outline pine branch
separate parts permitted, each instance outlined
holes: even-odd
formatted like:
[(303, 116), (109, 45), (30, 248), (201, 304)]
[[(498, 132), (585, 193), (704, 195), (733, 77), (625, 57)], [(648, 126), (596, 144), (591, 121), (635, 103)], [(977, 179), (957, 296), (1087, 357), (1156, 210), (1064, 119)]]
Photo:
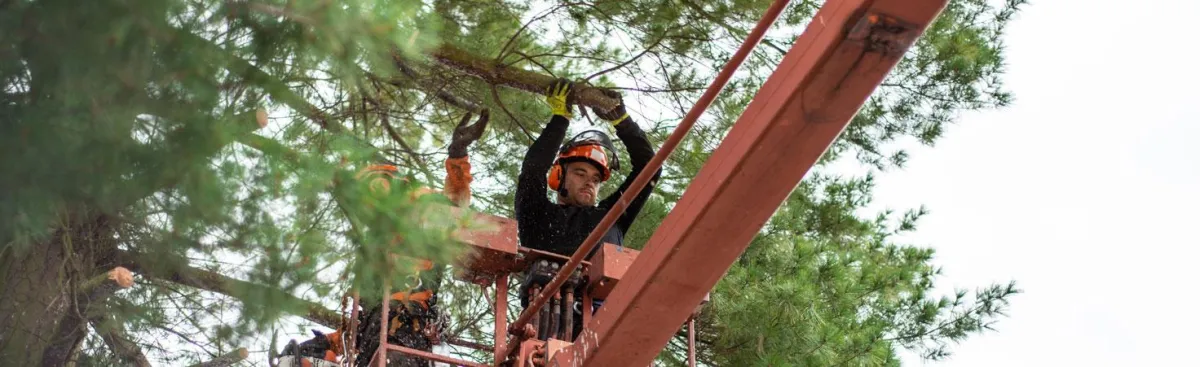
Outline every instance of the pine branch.
[[(699, 15), (709, 21), (723, 28), (728, 32), (736, 35), (740, 37), (745, 37), (750, 32), (747, 30), (739, 29), (727, 23), (723, 20), (716, 17), (702, 8), (699, 4), (689, 0), (686, 0), (681, 2), (687, 7), (691, 9)], [(781, 55), (786, 55), (787, 51), (775, 43), (764, 37), (761, 43), (773, 49)]]
[(381, 119), (381, 124), (391, 139), (399, 145), (404, 152), (412, 159), (416, 169), (420, 171), (425, 175), (426, 179), (432, 182), (435, 177), (422, 157), (418, 155), (414, 149), (406, 143), (387, 118)]
[[(411, 79), (415, 87), (434, 95), (448, 104), (473, 113), (480, 113), (483, 109), (480, 104), (463, 97), (458, 96), (442, 87), (434, 89), (426, 87), (433, 84), (397, 57), (394, 64), (400, 71)], [(285, 87), (279, 88), (279, 85), (272, 84), (272, 88), (268, 88), (269, 93), (301, 112), (312, 111), (313, 113), (306, 115), (322, 126), (336, 132), (344, 129), (339, 125), (330, 125), (327, 117), (322, 115), (319, 109), (309, 109), (305, 101), (297, 96)], [(309, 26), (313, 26), (317, 23), (303, 16), (287, 10), (263, 4), (250, 4), (248, 9), (277, 16), (285, 17)], [(264, 80), (270, 80), (270, 76), (239, 58), (233, 58), (235, 68), (249, 72), (248, 77)], [(387, 82), (399, 87), (401, 83), (394, 79)], [(371, 78), (379, 78), (363, 70), (359, 70)]]
[(172, 35), (178, 38), (180, 43), (185, 43), (206, 53), (221, 55), (228, 64), (226, 67), (232, 74), (241, 76), (247, 82), (263, 89), (274, 99), (282, 102), (327, 130), (333, 132), (344, 132), (346, 128), (334, 122), (319, 108), (313, 105), (290, 89), (286, 84), (246, 60), (235, 55), (209, 40), (186, 31), (174, 30)]
[[(285, 83), (252, 64), (248, 61), (237, 56), (208, 40), (192, 33), (175, 30), (174, 35), (196, 47), (208, 52), (224, 54), (224, 60), (230, 64), (226, 67), (230, 72), (243, 77), (248, 82), (262, 88), (274, 99), (282, 102), (292, 109), (302, 114), (329, 132), (338, 133), (346, 132), (345, 127), (337, 123), (320, 108), (314, 105), (290, 89)], [(377, 161), (387, 161), (377, 150), (371, 159)], [(347, 134), (345, 136), (352, 138), (366, 146), (373, 146), (366, 142), (359, 140), (355, 136)], [(251, 134), (240, 134), (244, 138)]]
[(92, 326), (101, 337), (111, 352), (119, 357), (125, 362), (137, 367), (150, 367), (151, 365), (139, 345), (130, 339), (124, 329), (109, 316), (105, 314), (101, 314), (91, 318), (89, 321)]
[[(448, 90), (444, 85), (437, 88), (425, 89), (434, 84), (428, 78), (421, 75), (415, 70), (404, 62), (398, 60), (394, 63), (399, 70), (411, 79), (413, 85), (419, 89), (433, 94), (440, 99), (448, 104), (469, 112), (476, 114), (482, 113), (483, 108), (479, 103), (463, 97), (456, 95)], [(394, 79), (387, 82), (399, 88), (402, 83)]]
[[(557, 79), (552, 76), (506, 66), (493, 59), (479, 56), (448, 44), (444, 44), (429, 53), (430, 57), (439, 63), (482, 80), (493, 85), (501, 85), (541, 95)], [(616, 107), (620, 101), (605, 95), (597, 88), (581, 83), (575, 87), (573, 94), (574, 100), (570, 103), (606, 110)], [(294, 94), (277, 86), (273, 88), (267, 88), (268, 92), (299, 111), (319, 113), (319, 111), (306, 107), (307, 102), (301, 103), (302, 99), (293, 98)], [(247, 76), (256, 78), (265, 77), (265, 73), (240, 59), (232, 57), (230, 61), (235, 62), (234, 68), (248, 73)], [(392, 50), (392, 61), (403, 71), (411, 60), (406, 60), (397, 47)], [(331, 124), (325, 119), (316, 120), (325, 128), (338, 132), (345, 129), (335, 124)], [(286, 16), (294, 21), (310, 26), (314, 24), (291, 14), (276, 14)], [(198, 36), (186, 34), (188, 36), (203, 40)], [(220, 48), (204, 40), (209, 46)], [(287, 98), (278, 98), (277, 93)], [(260, 11), (264, 9), (253, 9)]]
[(52, 345), (43, 351), (42, 358), (45, 365), (54, 365), (65, 364), (75, 352), (86, 334), (86, 324), (89, 319), (89, 315), (100, 314), (96, 306), (121, 289), (129, 288), (133, 283), (132, 276), (128, 270), (122, 267), (117, 267), (109, 271), (91, 278), (75, 287), (74, 294), (69, 307), (73, 307), (58, 324), (51, 340), (63, 342)]
[[(159, 191), (173, 187), (196, 165), (206, 163), (223, 148), (240, 136), (249, 135), (266, 124), (265, 111), (257, 110), (236, 114), (227, 121), (213, 121), (227, 124), (228, 125), (215, 127), (194, 124), (180, 128), (167, 134), (165, 146), (168, 147), (155, 154), (175, 157), (178, 159), (164, 159), (145, 169), (133, 180), (127, 184), (137, 188), (126, 195), (114, 196), (111, 202), (112, 208), (124, 208)], [(181, 147), (195, 146), (198, 139), (197, 134), (204, 134), (208, 130), (218, 130), (217, 135), (209, 136), (210, 141), (204, 142), (205, 146), (198, 151), (183, 153)], [(163, 113), (165, 118), (175, 117), (163, 111), (146, 111), (152, 113)]]
[(619, 64), (592, 74), (585, 78), (583, 80), (588, 81), (594, 78), (608, 73), (625, 67), (637, 60), (651, 51), (667, 38), (665, 36), (659, 38), (649, 46), (644, 49), (639, 53), (633, 56), (629, 59)]
[(531, 18), (531, 19), (523, 24), (507, 41), (500, 50), (495, 60), (498, 61), (503, 60), (508, 49), (514, 42), (530, 25), (543, 19), (556, 12), (560, 9), (572, 5), (569, 3), (564, 3), (557, 6)]
[[(500, 64), (489, 58), (485, 58), (447, 44), (444, 44), (431, 52), (429, 56), (436, 61), (441, 64), (480, 79), (487, 83), (494, 85), (500, 85), (541, 95), (557, 79), (552, 76), (507, 66)], [(584, 106), (606, 110), (616, 107), (620, 101), (604, 95), (599, 88), (593, 87), (580, 83), (574, 87), (573, 92), (575, 99), (572, 103)], [(397, 64), (408, 62), (404, 60), (399, 52), (393, 52), (393, 59)]]
[(247, 348), (238, 348), (238, 349), (217, 357), (210, 361), (193, 365), (190, 367), (225, 367), (230, 366), (247, 358), (249, 354)]
[(493, 83), (490, 87), (494, 102), (501, 107), (501, 110), (505, 112), (508, 117), (523, 131), (529, 142), (533, 142), (535, 140), (529, 129), (521, 123), (521, 120), (516, 117), (507, 107), (504, 103), (499, 94), (498, 88)]
[(336, 312), (325, 308), (319, 304), (302, 299), (272, 287), (232, 278), (215, 272), (188, 267), (185, 260), (177, 259), (151, 259), (149, 255), (120, 251), (118, 255), (121, 264), (142, 275), (169, 281), (188, 286), (226, 295), (238, 299), (244, 299), (249, 294), (272, 294), (272, 298), (285, 300), (286, 304), (299, 306), (283, 310), (330, 328), (337, 328), (342, 317)]

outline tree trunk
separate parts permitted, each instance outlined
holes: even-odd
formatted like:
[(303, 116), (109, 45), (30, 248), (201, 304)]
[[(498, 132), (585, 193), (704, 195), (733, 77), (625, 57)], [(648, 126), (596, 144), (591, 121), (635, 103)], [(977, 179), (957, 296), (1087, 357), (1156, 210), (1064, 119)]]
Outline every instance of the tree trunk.
[(64, 366), (86, 334), (87, 317), (84, 311), (93, 300), (76, 292), (77, 287), (91, 278), (112, 268), (115, 247), (110, 224), (104, 216), (98, 218), (82, 222), (67, 220), (68, 225), (59, 229), (45, 241), (29, 247), (27, 251), (17, 252), (12, 246), (0, 256), (0, 298), (0, 364), (18, 366)]

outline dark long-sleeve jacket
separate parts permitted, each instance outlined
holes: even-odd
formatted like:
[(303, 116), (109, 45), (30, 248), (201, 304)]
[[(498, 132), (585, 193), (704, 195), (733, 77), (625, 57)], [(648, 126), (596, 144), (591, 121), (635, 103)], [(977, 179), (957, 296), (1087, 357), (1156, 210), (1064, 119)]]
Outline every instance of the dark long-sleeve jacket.
[[(655, 152), (644, 132), (630, 119), (615, 126), (616, 134), (628, 151), (632, 170), (618, 189), (593, 207), (581, 207), (556, 204), (547, 198), (547, 175), (566, 136), (569, 120), (556, 114), (528, 150), (522, 165), (515, 197), (515, 211), (518, 227), (518, 237), (522, 246), (556, 253), (568, 256), (572, 255), (618, 200), (652, 158)], [(625, 211), (603, 238), (603, 242), (623, 245), (623, 237), (644, 205), (661, 174), (661, 168), (642, 191), (630, 202)], [(595, 253), (596, 246), (588, 257)]]

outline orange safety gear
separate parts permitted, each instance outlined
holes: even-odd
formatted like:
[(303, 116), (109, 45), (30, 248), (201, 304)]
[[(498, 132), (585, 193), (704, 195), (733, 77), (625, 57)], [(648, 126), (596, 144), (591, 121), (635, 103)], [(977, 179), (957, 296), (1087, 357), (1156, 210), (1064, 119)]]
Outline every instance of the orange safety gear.
[[(434, 310), (437, 296), (431, 289), (425, 288), (421, 282), (422, 274), (434, 270), (434, 263), (427, 259), (414, 259), (414, 275), (418, 283), (413, 290), (395, 292), (390, 296), (390, 318), (388, 325), (389, 342), (421, 350), (430, 350), (432, 343), (437, 343), (436, 337), (442, 323), (439, 312)], [(339, 329), (327, 334), (321, 334), (314, 329), (315, 337), (297, 346), (294, 342), (284, 350), (294, 355), (281, 356), (280, 361), (286, 361), (288, 366), (297, 365), (320, 367), (340, 365), (336, 363), (346, 351), (342, 336), (347, 332)], [(468, 205), (471, 199), (470, 185), (472, 181), (470, 161), (466, 156), (446, 159), (445, 166), (447, 173), (444, 191), (440, 193), (428, 187), (419, 187), (410, 192), (410, 200), (425, 200), (431, 197), (436, 201), (461, 207)], [(390, 195), (394, 179), (403, 184), (408, 182), (404, 177), (397, 177), (399, 171), (396, 166), (385, 164), (373, 164), (362, 169), (354, 176), (358, 180), (366, 182), (371, 193), (378, 195)], [(359, 351), (376, 348), (365, 344), (379, 344), (369, 339), (378, 334), (378, 307), (368, 307), (359, 317), (360, 327), (356, 332), (363, 344), (355, 345)], [(373, 321), (376, 327), (374, 332), (365, 332)]]
[[(385, 164), (377, 164), (368, 166), (362, 170), (356, 175), (356, 179), (368, 181), (369, 188), (373, 193), (386, 195), (390, 193), (391, 185), (391, 181), (396, 178), (396, 174), (398, 170), (396, 166)], [(411, 198), (415, 199), (428, 194), (433, 194), (437, 192), (429, 187), (422, 186), (414, 190), (411, 194)], [(408, 181), (402, 177), (401, 180)]]
[(611, 166), (608, 158), (611, 152), (615, 152), (610, 138), (600, 131), (590, 130), (578, 134), (562, 147), (548, 174), (547, 181), (548, 186), (551, 190), (560, 191), (560, 186), (565, 176), (565, 165), (572, 162), (585, 161), (594, 164), (601, 173), (601, 181), (607, 181), (611, 176), (611, 170), (619, 168), (619, 162), (616, 155), (612, 154), (613, 159)]

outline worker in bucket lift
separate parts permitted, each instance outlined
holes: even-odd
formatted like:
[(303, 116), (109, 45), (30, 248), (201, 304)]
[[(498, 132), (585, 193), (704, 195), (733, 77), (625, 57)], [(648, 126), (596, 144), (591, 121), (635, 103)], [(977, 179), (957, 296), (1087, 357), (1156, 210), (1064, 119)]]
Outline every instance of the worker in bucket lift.
[[(592, 109), (595, 115), (609, 122), (628, 151), (632, 169), (620, 186), (603, 200), (597, 200), (602, 184), (610, 178), (613, 170), (619, 169), (619, 162), (611, 141), (603, 132), (593, 130), (585, 131), (563, 144), (573, 112), (569, 102), (573, 101), (571, 81), (559, 80), (547, 89), (546, 100), (554, 115), (527, 151), (520, 171), (515, 199), (515, 213), (518, 229), (518, 237), (522, 246), (571, 256), (616, 203), (655, 154), (654, 149), (644, 133), (628, 114), (620, 94), (610, 90), (601, 90), (605, 95), (621, 102), (611, 110)], [(629, 203), (615, 224), (603, 235), (602, 242), (623, 245), (625, 235), (647, 200), (661, 174), (661, 168), (651, 180)], [(528, 271), (526, 281), (521, 286), (521, 305), (525, 308), (532, 296)], [(556, 203), (547, 199), (547, 188), (555, 193)], [(596, 245), (586, 258), (590, 257), (601, 247)], [(578, 332), (581, 322), (575, 322), (574, 334)], [(578, 305), (574, 305), (577, 318), (581, 316)]]
[[(436, 279), (434, 264), (427, 260), (420, 260), (414, 272), (419, 284), (413, 289), (392, 293), (389, 311), (389, 343), (430, 352), (437, 336), (440, 313), (437, 309), (437, 298), (430, 286)], [(472, 180), (467, 152), (467, 148), (482, 135), (489, 121), (489, 112), (484, 108), (475, 124), (469, 125), (471, 114), (465, 115), (455, 128), (445, 164), (446, 174), (444, 189), (440, 194), (424, 186), (413, 193), (415, 200), (432, 200), (461, 207), (469, 206), (471, 199), (470, 184)], [(293, 341), (283, 349), (279, 362), (280, 367), (302, 366), (307, 367), (339, 366), (338, 362), (345, 353), (343, 339), (346, 331), (338, 330), (326, 334), (313, 330), (314, 337), (298, 345)], [(380, 304), (363, 304), (364, 311), (359, 314), (356, 348), (359, 352), (354, 366), (367, 366), (378, 346)], [(389, 195), (397, 170), (395, 166), (379, 164), (366, 167), (357, 174), (356, 179), (365, 180), (373, 193), (379, 195)], [(430, 362), (416, 357), (403, 357), (390, 359), (388, 366), (431, 366)]]

